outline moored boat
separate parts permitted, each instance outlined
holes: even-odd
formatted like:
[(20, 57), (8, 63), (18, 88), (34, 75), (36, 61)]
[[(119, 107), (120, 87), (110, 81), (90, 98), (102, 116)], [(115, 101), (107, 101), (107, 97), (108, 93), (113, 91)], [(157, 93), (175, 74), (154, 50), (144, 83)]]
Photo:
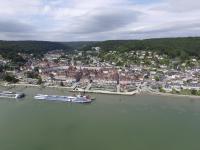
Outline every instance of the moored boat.
[(77, 103), (91, 103), (92, 101), (92, 99), (88, 96), (79, 96), (81, 95), (75, 96), (65, 96), (51, 95), (47, 95), (39, 94), (33, 97), (38, 100), (56, 101), (68, 102)]
[(26, 95), (23, 93), (18, 93), (7, 91), (0, 91), (0, 98), (6, 98), (19, 99), (24, 97)]

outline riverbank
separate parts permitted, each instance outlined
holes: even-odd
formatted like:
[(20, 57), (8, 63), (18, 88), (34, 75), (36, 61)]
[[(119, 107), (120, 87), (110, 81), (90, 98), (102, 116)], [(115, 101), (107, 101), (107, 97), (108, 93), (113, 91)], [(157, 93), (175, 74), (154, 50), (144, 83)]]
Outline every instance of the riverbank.
[(48, 88), (64, 89), (69, 90), (69, 92), (83, 92), (87, 93), (102, 94), (117, 95), (125, 95), (129, 96), (137, 94), (137, 91), (129, 92), (114, 92), (99, 90), (88, 90), (80, 89), (80, 88), (76, 90), (73, 90), (73, 87), (69, 87), (55, 86), (43, 86), (39, 85), (27, 84), (5, 84), (7, 85), (3, 85), (1, 86), (8, 87), (17, 87), (15, 86), (29, 87)]
[(145, 93), (143, 94), (152, 95), (157, 95), (171, 97), (184, 97), (196, 99), (200, 99), (200, 96), (188, 95), (186, 95), (174, 94), (168, 93), (154, 92), (151, 93), (147, 92), (149, 93)]
[(70, 92), (83, 92), (88, 93), (99, 94), (116, 95), (132, 96), (135, 95), (156, 95), (172, 97), (184, 97), (196, 99), (200, 99), (200, 96), (188, 95), (172, 94), (168, 93), (154, 92), (150, 91), (152, 92), (140, 92), (136, 91), (130, 92), (115, 92), (99, 90), (87, 90), (81, 89), (75, 90), (74, 91), (72, 87), (68, 87), (54, 86), (45, 86), (29, 84), (7, 84), (5, 85), (0, 85), (0, 86), (5, 87), (10, 87), (10, 88), (19, 86), (29, 88), (27, 87), (43, 88), (50, 88), (61, 89), (65, 89), (69, 91)]
[(52, 88), (65, 89), (70, 89), (68, 90), (72, 89), (72, 87), (68, 87), (56, 86), (45, 86), (41, 85), (27, 84), (4, 84), (6, 85), (2, 85), (0, 86), (7, 87), (13, 87), (17, 86), (28, 87), (36, 87), (40, 88), (38, 87), (45, 88)]
[(138, 92), (137, 91), (129, 92), (113, 92), (109, 91), (97, 90), (90, 90), (78, 89), (76, 90), (72, 90), (69, 92), (82, 92), (89, 93), (102, 94), (117, 95), (125, 95), (130, 96), (138, 94)]

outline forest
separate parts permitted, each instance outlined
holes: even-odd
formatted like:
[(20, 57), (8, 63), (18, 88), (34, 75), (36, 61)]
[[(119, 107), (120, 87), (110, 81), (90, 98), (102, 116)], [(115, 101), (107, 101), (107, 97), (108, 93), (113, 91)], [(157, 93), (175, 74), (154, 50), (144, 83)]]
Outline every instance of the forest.
[(172, 58), (176, 57), (180, 57), (183, 59), (185, 59), (190, 56), (195, 56), (199, 58), (200, 58), (200, 37), (187, 37), (183, 38), (164, 38), (156, 39), (134, 40), (118, 40), (98, 41), (70, 42), (59, 42), (37, 41), (0, 41), (0, 54), (5, 58), (7, 58), (13, 60), (13, 62), (22, 61), (20, 57), (16, 54), (21, 53), (23, 53), (32, 54), (37, 57), (40, 57), (45, 53), (52, 50), (61, 49), (67, 52), (71, 52), (76, 49), (84, 51), (91, 50), (93, 46), (94, 47), (101, 47), (103, 53), (105, 53), (109, 51), (117, 51), (118, 53), (122, 53), (134, 50), (142, 50), (155, 51), (160, 54), (166, 54)]
[(165, 38), (155, 39), (135, 40), (112, 40), (94, 43), (92, 43), (83, 48), (83, 50), (91, 49), (91, 47), (95, 47), (96, 46), (101, 47), (102, 51), (106, 53), (108, 51), (116, 51), (120, 53), (122, 53), (134, 50), (142, 50), (155, 51), (159, 53), (160, 54), (166, 54), (172, 58), (181, 56), (183, 59), (189, 56), (196, 56), (200, 58), (200, 38), (198, 37), (187, 37), (185, 38)]

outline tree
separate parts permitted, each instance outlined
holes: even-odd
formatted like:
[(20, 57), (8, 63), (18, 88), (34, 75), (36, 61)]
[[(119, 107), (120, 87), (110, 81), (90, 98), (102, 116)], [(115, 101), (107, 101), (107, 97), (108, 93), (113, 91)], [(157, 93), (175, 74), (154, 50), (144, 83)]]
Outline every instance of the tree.
[(155, 80), (158, 81), (160, 81), (160, 78), (157, 76), (155, 76)]
[(119, 61), (115, 64), (118, 66), (123, 66), (125, 64), (121, 61)]
[(180, 59), (183, 61), (189, 59), (189, 56), (186, 52), (182, 51), (181, 50)]
[(197, 95), (197, 90), (193, 89), (191, 91), (192, 96), (193, 95)]
[(54, 59), (53, 62), (55, 63), (59, 63), (59, 60), (58, 59)]
[(50, 73), (49, 76), (51, 79), (52, 80), (53, 80), (55, 76), (53, 75), (55, 74)]
[(151, 65), (151, 61), (147, 59), (145, 59), (144, 62), (145, 65)]
[(174, 87), (172, 90), (172, 94), (180, 94), (179, 90), (178, 92)]
[(3, 65), (0, 65), (0, 73), (2, 73), (4, 69)]
[(29, 78), (38, 79), (39, 77), (38, 73), (31, 71), (29, 71), (25, 73), (28, 79)]
[(159, 92), (163, 93), (167, 93), (166, 92), (162, 87), (159, 87)]
[(39, 73), (39, 67), (35, 67), (34, 70), (34, 72)]
[(64, 84), (61, 80), (60, 85), (61, 86), (62, 86), (63, 88)]
[(3, 75), (3, 80), (7, 82), (14, 83), (16, 83), (20, 80), (16, 79), (13, 75), (6, 74)]
[(41, 77), (39, 77), (37, 83), (39, 85), (41, 85), (43, 82)]

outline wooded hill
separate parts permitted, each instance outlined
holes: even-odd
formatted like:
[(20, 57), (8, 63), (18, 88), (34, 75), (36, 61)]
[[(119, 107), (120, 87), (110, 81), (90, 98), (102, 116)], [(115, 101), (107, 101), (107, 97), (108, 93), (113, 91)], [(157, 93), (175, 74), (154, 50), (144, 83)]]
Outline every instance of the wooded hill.
[(177, 57), (179, 56), (183, 58), (190, 56), (196, 56), (200, 58), (200, 37), (188, 37), (184, 38), (163, 38), (157, 39), (135, 40), (113, 40), (98, 42), (89, 42), (91, 41), (85, 42), (58, 42), (36, 41), (0, 41), (0, 54), (7, 58), (14, 57), (19, 52), (33, 54), (37, 56), (45, 53), (52, 50), (58, 49), (62, 49), (66, 51), (73, 51), (74, 49), (85, 50), (91, 50), (92, 47), (101, 47), (102, 51), (105, 53), (108, 51), (117, 51), (120, 53), (127, 52), (133, 50), (144, 50), (155, 51), (162, 54), (166, 54), (172, 57)]
[(111, 51), (117, 51), (123, 53), (123, 52), (127, 52), (133, 50), (146, 50), (155, 51), (162, 54), (166, 54), (172, 57), (176, 57), (180, 56), (184, 58), (184, 57), (191, 56), (196, 56), (200, 57), (200, 37), (187, 37), (185, 38), (164, 38), (156, 39), (136, 40), (114, 40), (99, 42), (90, 44), (83, 48), (83, 50), (91, 49), (91, 47), (95, 46), (99, 46), (104, 52)]

